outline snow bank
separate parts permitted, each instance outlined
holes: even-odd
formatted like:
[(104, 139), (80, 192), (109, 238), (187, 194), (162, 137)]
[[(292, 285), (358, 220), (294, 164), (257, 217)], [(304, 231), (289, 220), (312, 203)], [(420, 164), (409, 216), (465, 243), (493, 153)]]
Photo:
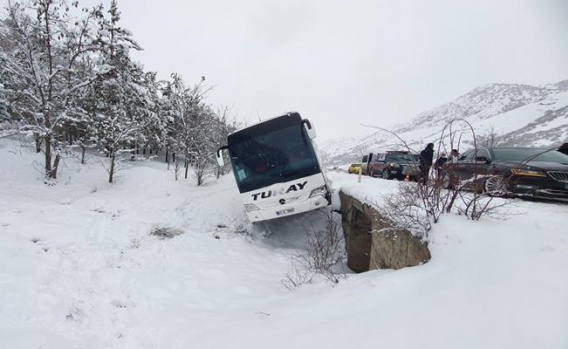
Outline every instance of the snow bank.
[[(46, 186), (41, 179), (41, 156), (4, 140), (0, 146), (0, 198), (0, 342), (2, 348), (95, 348), (349, 348), (353, 347), (420, 348), (568, 348), (568, 280), (565, 269), (568, 264), (567, 205), (515, 201), (515, 214), (505, 221), (486, 218), (474, 223), (456, 215), (445, 215), (431, 234), (432, 259), (427, 265), (395, 271), (383, 270), (349, 276), (334, 287), (322, 281), (289, 292), (280, 282), (290, 269), (288, 256), (302, 246), (302, 236), (312, 227), (313, 215), (304, 215), (254, 228), (247, 222), (231, 175), (198, 188), (192, 181), (177, 181), (162, 163), (137, 162), (120, 172), (117, 184), (108, 186), (100, 158), (91, 157), (87, 166), (66, 158), (57, 186)], [(333, 174), (334, 187), (343, 186), (355, 195), (374, 196), (396, 188), (396, 182), (365, 177), (360, 185), (354, 175)], [(180, 236), (163, 240), (149, 235), (156, 226), (168, 226), (184, 231)]]

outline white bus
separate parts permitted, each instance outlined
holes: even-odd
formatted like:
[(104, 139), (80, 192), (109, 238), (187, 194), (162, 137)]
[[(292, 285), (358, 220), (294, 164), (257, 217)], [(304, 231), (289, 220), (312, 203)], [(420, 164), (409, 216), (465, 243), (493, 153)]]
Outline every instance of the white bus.
[(294, 112), (267, 120), (234, 132), (228, 136), (227, 144), (217, 151), (217, 160), (220, 166), (224, 165), (222, 150), (228, 149), (234, 174), (248, 217), (252, 223), (296, 214), (324, 207), (330, 204), (331, 196), (327, 180), (313, 140), (316, 136), (315, 130), (307, 119), (302, 119), (300, 114)]

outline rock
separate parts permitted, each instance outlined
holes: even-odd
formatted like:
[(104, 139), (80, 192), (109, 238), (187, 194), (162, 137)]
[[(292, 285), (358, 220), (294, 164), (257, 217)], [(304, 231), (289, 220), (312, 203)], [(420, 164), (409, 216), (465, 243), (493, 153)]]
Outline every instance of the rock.
[(180, 235), (184, 233), (182, 230), (176, 228), (166, 227), (156, 227), (151, 231), (150, 235), (156, 236), (160, 239), (170, 239), (176, 236)]

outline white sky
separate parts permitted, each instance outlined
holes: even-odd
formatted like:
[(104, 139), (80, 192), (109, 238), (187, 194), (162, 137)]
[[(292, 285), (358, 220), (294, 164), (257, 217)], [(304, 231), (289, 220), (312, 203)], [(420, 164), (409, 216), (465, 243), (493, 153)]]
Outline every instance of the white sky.
[(160, 0), (119, 0), (123, 26), (131, 30), (144, 51), (135, 55), (149, 70), (156, 71), (164, 78), (177, 71), (190, 83), (197, 83), (202, 75), (213, 89), (207, 96), (215, 106), (231, 106), (239, 119), (253, 122), (289, 111), (297, 111), (315, 123), (321, 139), (367, 133), (360, 123), (388, 126), (413, 118), (416, 114), (451, 100), (478, 86), (492, 82), (522, 83), (539, 85), (568, 79), (568, 0), (477, 0), (469, 1), (441, 0), (390, 1), (376, 0), (341, 1), (337, 0), (289, 1), (257, 0)]

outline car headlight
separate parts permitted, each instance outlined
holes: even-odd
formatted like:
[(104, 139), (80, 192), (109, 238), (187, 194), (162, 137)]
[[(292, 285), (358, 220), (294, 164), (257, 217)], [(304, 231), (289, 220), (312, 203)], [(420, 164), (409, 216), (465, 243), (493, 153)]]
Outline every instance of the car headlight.
[(520, 176), (536, 177), (540, 177), (545, 178), (546, 176), (546, 174), (542, 172), (538, 171), (529, 170), (521, 169), (512, 169), (511, 171), (513, 175)]
[(249, 212), (260, 210), (256, 205), (252, 204), (245, 204), (244, 206), (246, 211)]
[(327, 188), (325, 185), (314, 189), (311, 191), (309, 196), (310, 198), (316, 196), (321, 195), (325, 195), (326, 191), (327, 193)]
[(390, 162), (389, 167), (394, 168), (398, 168), (399, 166), (399, 165), (395, 163), (391, 163)]

